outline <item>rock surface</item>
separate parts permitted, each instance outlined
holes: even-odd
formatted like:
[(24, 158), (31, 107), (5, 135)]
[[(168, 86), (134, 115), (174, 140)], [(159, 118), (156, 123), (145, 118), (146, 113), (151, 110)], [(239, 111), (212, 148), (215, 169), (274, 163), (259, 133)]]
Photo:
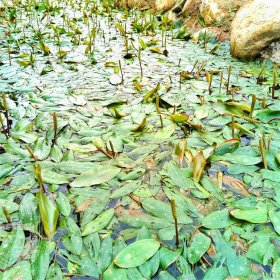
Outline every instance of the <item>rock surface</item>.
[(204, 20), (207, 25), (210, 25), (216, 23), (226, 23), (232, 20), (233, 17), (236, 11), (240, 6), (246, 2), (248, 1), (244, 0), (202, 0), (202, 2), (200, 6), (200, 13)]
[(239, 58), (247, 59), (251, 59), (259, 55), (262, 49), (268, 46), (272, 42), (280, 38), (280, 1), (276, 0), (255, 0), (249, 2), (240, 8), (235, 17), (231, 25), (231, 50), (233, 55)]
[(121, 0), (121, 4), (122, 8), (128, 7), (131, 8), (137, 8), (144, 9), (153, 8), (155, 5), (155, 0)]
[(200, 6), (202, 2), (202, 0), (187, 0), (185, 3), (185, 4), (183, 8), (182, 13), (186, 16), (190, 15), (198, 11), (199, 11)]
[(272, 62), (280, 65), (280, 41), (275, 41), (277, 42), (274, 42), (267, 48), (261, 52), (262, 57), (265, 58), (269, 58)]
[(157, 11), (161, 11), (163, 12), (169, 10), (175, 6), (177, 1), (175, 0), (156, 0), (155, 4), (156, 8)]

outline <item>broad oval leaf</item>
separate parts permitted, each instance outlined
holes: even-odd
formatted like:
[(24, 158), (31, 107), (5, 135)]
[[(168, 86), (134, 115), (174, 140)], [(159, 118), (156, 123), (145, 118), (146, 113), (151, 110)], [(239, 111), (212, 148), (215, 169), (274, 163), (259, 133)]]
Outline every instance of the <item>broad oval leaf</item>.
[(256, 209), (248, 210), (237, 209), (230, 211), (230, 214), (237, 219), (242, 220), (244, 220), (253, 223), (265, 223), (268, 221), (267, 208), (265, 207), (257, 207)]
[(202, 226), (211, 229), (218, 229), (225, 228), (229, 226), (234, 223), (234, 221), (230, 216), (228, 211), (226, 210), (219, 210), (210, 214), (202, 220)]
[(188, 259), (189, 263), (193, 264), (199, 261), (200, 259), (208, 249), (210, 247), (211, 243), (211, 239), (205, 235), (201, 233), (197, 233), (193, 238), (191, 245), (188, 249)]
[(223, 155), (227, 153), (231, 153), (238, 149), (238, 148), (240, 145), (240, 141), (235, 139), (230, 139), (232, 140), (228, 140), (222, 143), (218, 146), (216, 147), (215, 151), (215, 155)]
[(21, 227), (18, 227), (13, 230), (12, 231), (3, 241), (0, 248), (0, 269), (3, 270), (8, 267), (9, 267), (15, 263), (18, 259), (19, 258), (24, 247), (25, 241), (25, 236), (23, 231)]
[(122, 169), (114, 166), (99, 166), (95, 168), (94, 168), (83, 173), (74, 180), (70, 185), (72, 187), (86, 187), (99, 184), (104, 183), (114, 178), (121, 170)]
[(82, 236), (85, 236), (98, 231), (102, 229), (107, 226), (113, 217), (114, 215), (114, 209), (108, 209), (101, 214), (91, 222), (86, 225), (85, 226), (82, 231)]
[(122, 250), (115, 258), (113, 262), (118, 266), (123, 268), (127, 268), (134, 267), (141, 265), (144, 263), (154, 255), (158, 250), (160, 246), (160, 244), (157, 240), (153, 239), (144, 239), (135, 242), (131, 244)]

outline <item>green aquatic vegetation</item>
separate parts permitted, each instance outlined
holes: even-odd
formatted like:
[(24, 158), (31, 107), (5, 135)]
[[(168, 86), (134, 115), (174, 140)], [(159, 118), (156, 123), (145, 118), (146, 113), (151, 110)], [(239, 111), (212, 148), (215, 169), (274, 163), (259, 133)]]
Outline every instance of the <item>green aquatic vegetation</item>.
[(269, 61), (240, 62), (230, 56), (228, 42), (219, 43), (208, 30), (192, 35), (189, 26), (181, 20), (171, 23), (166, 15), (159, 15), (150, 10), (117, 10), (115, 1), (56, 1), (14, 1), (13, 8), (5, 4), (0, 11), (0, 111), (0, 214), (1, 228), (0, 233), (1, 279), (55, 279), (87, 277), (91, 279), (187, 279), (264, 278), (279, 277), (278, 219), (280, 170), (279, 157), (279, 69)]

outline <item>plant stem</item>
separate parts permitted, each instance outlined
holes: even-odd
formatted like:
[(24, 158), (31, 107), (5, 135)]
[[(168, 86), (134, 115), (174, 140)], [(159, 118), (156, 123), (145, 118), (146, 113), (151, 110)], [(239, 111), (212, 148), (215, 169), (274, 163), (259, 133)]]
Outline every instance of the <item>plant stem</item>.
[(119, 59), (119, 67), (121, 74), (121, 83), (125, 82), (124, 81), (124, 78), (123, 73), (121, 61)]
[(175, 224), (175, 229), (176, 239), (176, 243), (175, 243), (178, 248), (179, 242), (179, 238), (178, 223), (177, 219), (176, 204), (174, 199), (173, 198), (170, 200), (171, 206), (172, 214)]
[(52, 147), (53, 146), (56, 144), (57, 138), (57, 130), (58, 128), (57, 115), (56, 113), (53, 113), (53, 123), (54, 131), (54, 135), (52, 143)]
[(232, 65), (230, 65), (228, 71), (228, 76), (226, 90), (227, 95), (229, 92), (230, 77), (231, 75), (232, 69)]
[(2, 94), (3, 108), (4, 106), (6, 120), (6, 124), (7, 128), (6, 127), (7, 135), (10, 136), (10, 126), (9, 117), (8, 106), (5, 94)]

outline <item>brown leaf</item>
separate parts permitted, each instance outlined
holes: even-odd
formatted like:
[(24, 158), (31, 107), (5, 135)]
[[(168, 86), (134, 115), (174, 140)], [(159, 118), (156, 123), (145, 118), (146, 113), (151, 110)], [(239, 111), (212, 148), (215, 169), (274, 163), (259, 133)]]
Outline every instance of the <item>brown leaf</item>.
[(90, 205), (94, 200), (95, 199), (88, 199), (86, 200), (76, 207), (75, 212), (76, 213), (85, 211)]
[(245, 196), (249, 196), (250, 194), (245, 185), (243, 182), (237, 179), (230, 176), (224, 176), (223, 179), (223, 184), (233, 192), (234, 192), (241, 195)]
[(206, 160), (202, 151), (201, 151), (194, 157), (193, 162), (193, 178), (198, 182), (199, 182), (201, 177), (204, 170), (205, 164), (206, 166)]

